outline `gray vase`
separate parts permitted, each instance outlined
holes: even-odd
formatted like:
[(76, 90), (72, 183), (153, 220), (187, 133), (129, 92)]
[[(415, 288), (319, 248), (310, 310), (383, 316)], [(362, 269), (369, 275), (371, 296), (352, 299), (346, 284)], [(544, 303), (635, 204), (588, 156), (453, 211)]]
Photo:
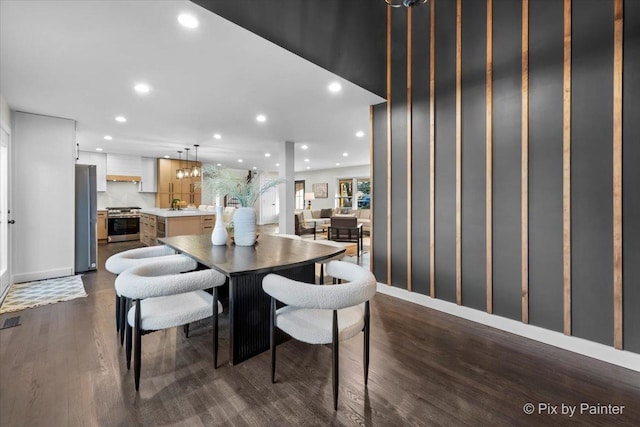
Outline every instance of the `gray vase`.
[(233, 217), (234, 227), (234, 241), (237, 246), (254, 246), (256, 239), (256, 217), (255, 210), (251, 207), (242, 207), (236, 209)]

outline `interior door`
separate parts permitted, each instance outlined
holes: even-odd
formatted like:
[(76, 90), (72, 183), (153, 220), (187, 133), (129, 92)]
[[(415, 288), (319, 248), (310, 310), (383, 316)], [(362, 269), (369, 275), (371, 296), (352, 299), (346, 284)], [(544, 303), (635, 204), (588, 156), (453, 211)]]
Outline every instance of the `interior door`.
[(9, 196), (9, 137), (8, 133), (4, 129), (0, 127), (0, 298), (4, 295), (10, 284), (10, 277), (8, 251), (9, 247), (9, 208), (8, 204)]
[(278, 222), (277, 200), (278, 196), (277, 187), (271, 187), (261, 196), (260, 203), (261, 201), (262, 224), (273, 224)]

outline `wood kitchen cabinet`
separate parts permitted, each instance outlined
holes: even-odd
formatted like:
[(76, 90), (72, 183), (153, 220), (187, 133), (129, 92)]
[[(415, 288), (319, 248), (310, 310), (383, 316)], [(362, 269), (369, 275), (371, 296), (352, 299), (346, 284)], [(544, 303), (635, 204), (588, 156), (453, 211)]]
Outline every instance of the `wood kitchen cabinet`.
[(107, 243), (108, 233), (108, 219), (106, 210), (97, 210), (97, 235), (98, 243)]
[[(157, 169), (158, 173), (156, 200), (156, 207), (161, 208), (170, 208), (173, 199), (178, 199), (183, 200), (190, 204), (197, 206), (201, 204), (201, 189), (198, 184), (202, 177), (190, 178), (185, 178), (181, 180), (176, 178), (176, 170), (181, 167), (186, 167), (186, 162), (172, 159), (158, 159), (158, 165)], [(193, 167), (196, 164), (201, 167), (201, 162), (189, 161), (189, 166)]]
[(142, 214), (140, 218), (140, 238), (141, 242), (147, 246), (154, 246), (157, 244), (156, 239), (156, 216), (149, 214)]
[[(179, 216), (169, 217), (160, 217), (151, 214), (143, 213), (140, 219), (140, 230), (141, 242), (147, 246), (153, 246), (157, 245), (158, 232), (160, 229), (160, 237), (169, 237), (178, 235), (201, 234), (210, 234), (213, 230), (216, 215)], [(164, 223), (164, 236), (162, 230), (158, 225), (158, 221)]]

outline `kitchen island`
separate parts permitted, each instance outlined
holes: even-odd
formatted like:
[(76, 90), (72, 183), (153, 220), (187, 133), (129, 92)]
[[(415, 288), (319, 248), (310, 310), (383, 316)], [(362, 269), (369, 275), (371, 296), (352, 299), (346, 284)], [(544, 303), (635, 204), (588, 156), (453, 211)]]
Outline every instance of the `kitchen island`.
[(214, 213), (210, 211), (192, 210), (187, 209), (177, 210), (172, 210), (164, 208), (147, 208), (141, 210), (140, 227), (141, 242), (148, 246), (153, 246), (157, 245), (157, 238), (182, 235), (205, 234), (210, 234), (213, 230), (215, 219)]

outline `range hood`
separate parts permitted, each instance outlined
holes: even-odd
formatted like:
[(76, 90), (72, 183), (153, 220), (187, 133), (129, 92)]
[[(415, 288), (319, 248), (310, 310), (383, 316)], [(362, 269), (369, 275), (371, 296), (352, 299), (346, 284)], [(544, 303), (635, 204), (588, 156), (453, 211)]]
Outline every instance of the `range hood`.
[(140, 182), (141, 180), (141, 176), (127, 175), (106, 175), (106, 179), (107, 181), (116, 182)]

